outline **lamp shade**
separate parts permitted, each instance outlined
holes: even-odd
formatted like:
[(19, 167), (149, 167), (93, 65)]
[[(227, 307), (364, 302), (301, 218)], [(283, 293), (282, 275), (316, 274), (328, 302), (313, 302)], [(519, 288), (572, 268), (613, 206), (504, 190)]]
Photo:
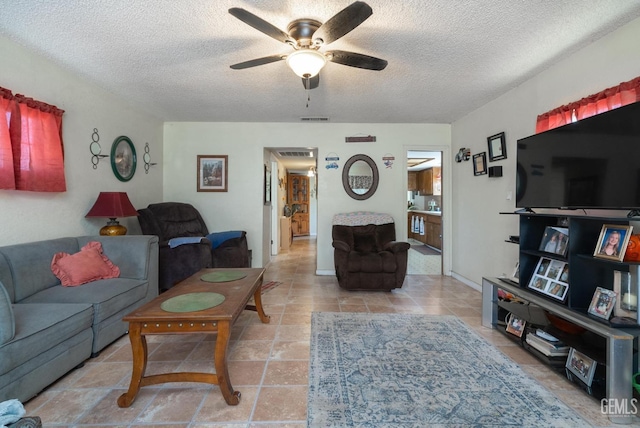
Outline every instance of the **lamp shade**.
[(310, 49), (300, 49), (288, 55), (286, 61), (289, 67), (301, 78), (310, 78), (316, 76), (324, 66), (327, 60), (325, 56), (316, 50)]
[(138, 214), (125, 192), (101, 192), (93, 206), (85, 217), (94, 217), (117, 218), (122, 217), (137, 216)]
[(126, 227), (119, 224), (115, 219), (119, 217), (126, 217), (139, 215), (135, 208), (134, 208), (125, 192), (101, 192), (93, 206), (85, 217), (105, 217), (111, 220), (100, 231), (100, 235), (111, 236), (125, 235), (127, 231)]

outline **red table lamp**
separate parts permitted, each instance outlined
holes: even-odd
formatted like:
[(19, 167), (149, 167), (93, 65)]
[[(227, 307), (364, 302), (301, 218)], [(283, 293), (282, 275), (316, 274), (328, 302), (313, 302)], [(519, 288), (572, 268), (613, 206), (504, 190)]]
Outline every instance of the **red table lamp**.
[(125, 235), (127, 231), (126, 226), (120, 225), (116, 218), (123, 217), (135, 216), (139, 215), (127, 196), (126, 192), (101, 192), (93, 206), (85, 217), (105, 217), (110, 219), (106, 226), (102, 227), (100, 231), (100, 235), (107, 236), (112, 236)]

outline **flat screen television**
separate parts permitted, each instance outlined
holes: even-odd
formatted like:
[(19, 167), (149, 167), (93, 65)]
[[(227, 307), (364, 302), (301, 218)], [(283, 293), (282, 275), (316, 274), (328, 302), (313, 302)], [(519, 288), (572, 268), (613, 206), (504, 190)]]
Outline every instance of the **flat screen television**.
[(613, 110), (522, 139), (517, 142), (516, 208), (606, 209), (636, 210), (640, 207), (640, 101)]

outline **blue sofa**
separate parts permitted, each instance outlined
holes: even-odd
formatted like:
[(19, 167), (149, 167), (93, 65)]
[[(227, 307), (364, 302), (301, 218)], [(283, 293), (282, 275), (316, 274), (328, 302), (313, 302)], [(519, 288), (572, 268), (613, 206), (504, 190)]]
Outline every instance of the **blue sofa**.
[[(46, 387), (126, 333), (129, 326), (122, 321), (122, 317), (158, 295), (158, 240), (157, 236), (140, 235), (115, 237), (95, 236), (71, 237), (0, 247), (0, 402), (14, 398), (24, 402), (33, 397)], [(120, 269), (120, 277), (99, 280), (75, 287), (63, 287), (51, 270), (51, 262), (54, 254), (60, 252), (75, 254), (90, 241), (101, 241), (104, 254)]]

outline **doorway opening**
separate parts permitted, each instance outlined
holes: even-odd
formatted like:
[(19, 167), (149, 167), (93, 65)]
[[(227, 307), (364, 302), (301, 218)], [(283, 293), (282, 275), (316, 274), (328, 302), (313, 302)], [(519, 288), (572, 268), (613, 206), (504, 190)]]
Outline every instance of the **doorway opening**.
[(408, 220), (408, 241), (411, 246), (408, 256), (407, 275), (442, 275), (443, 269), (442, 249), (443, 238), (442, 215), (443, 211), (442, 182), (442, 151), (435, 151), (407, 150), (407, 163), (408, 185), (407, 194)]

